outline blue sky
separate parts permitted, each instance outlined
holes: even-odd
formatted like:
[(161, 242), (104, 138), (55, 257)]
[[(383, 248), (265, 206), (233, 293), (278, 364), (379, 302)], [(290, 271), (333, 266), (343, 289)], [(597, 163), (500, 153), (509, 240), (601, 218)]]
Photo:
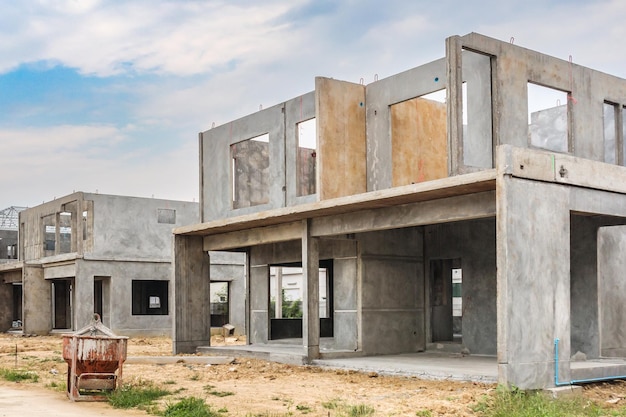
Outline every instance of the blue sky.
[(0, 0), (0, 210), (12, 205), (33, 206), (76, 191), (198, 201), (198, 132), (248, 114), (314, 89), (314, 76), (326, 76), (349, 81), (367, 83), (443, 57), (445, 37), (477, 32), (565, 59), (626, 78), (626, 24), (626, 3), (622, 0), (575, 1), (557, 0), (432, 1), (410, 0), (367, 1), (293, 0), (239, 1), (201, 0)]

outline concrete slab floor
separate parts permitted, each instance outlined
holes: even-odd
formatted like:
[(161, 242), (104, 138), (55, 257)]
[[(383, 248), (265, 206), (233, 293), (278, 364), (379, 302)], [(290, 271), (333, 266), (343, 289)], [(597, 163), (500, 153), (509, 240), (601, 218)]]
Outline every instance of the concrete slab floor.
[[(382, 375), (390, 375), (422, 378), (426, 379), (468, 381), (491, 383), (496, 383), (498, 379), (498, 373), (497, 360), (495, 356), (463, 355), (457, 354), (433, 352), (421, 352), (394, 355), (374, 356), (362, 356), (356, 357), (314, 360), (311, 364), (323, 367), (352, 370), (364, 372), (375, 372)], [(306, 364), (303, 346), (297, 345), (291, 345), (279, 343), (261, 344), (232, 346), (198, 347), (199, 353), (256, 358), (294, 364)]]

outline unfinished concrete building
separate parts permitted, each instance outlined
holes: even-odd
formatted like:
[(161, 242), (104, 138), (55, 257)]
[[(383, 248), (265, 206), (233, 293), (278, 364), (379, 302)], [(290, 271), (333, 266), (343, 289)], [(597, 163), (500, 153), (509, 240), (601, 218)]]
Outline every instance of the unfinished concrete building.
[[(201, 224), (175, 229), (175, 299), (174, 352), (192, 352), (209, 344), (205, 274), (209, 265), (208, 250), (242, 251), (247, 254), (249, 267), (247, 294), (248, 343), (268, 347), (276, 340), (270, 293), (270, 268), (277, 266), (301, 266), (304, 275), (300, 351), (304, 360), (454, 349), (492, 358), (500, 382), (524, 388), (542, 388), (626, 375), (626, 327), (622, 319), (626, 296), (626, 285), (621, 273), (626, 266), (626, 151), (626, 80), (475, 33), (446, 39), (446, 57), (366, 85), (316, 77), (314, 91), (201, 133)], [(320, 312), (320, 272), (324, 270), (327, 300), (324, 312)], [(302, 140), (313, 129), (313, 142)]]
[[(87, 325), (95, 312), (101, 315), (103, 323), (117, 333), (124, 335), (167, 335), (171, 334), (173, 310), (171, 303), (173, 288), (171, 282), (172, 228), (198, 222), (198, 203), (78, 192), (22, 211), (19, 216), (19, 260), (0, 265), (0, 275), (5, 283), (22, 289), (19, 299), (5, 288), (0, 294), (0, 304), (12, 312), (12, 316), (1, 315), (0, 330), (15, 328), (16, 314), (23, 332), (29, 334), (45, 334), (56, 331), (67, 332)], [(231, 255), (214, 267), (214, 275), (218, 278), (225, 268), (235, 268), (238, 272), (228, 271), (234, 277), (241, 276), (244, 267), (241, 261), (234, 262)]]
[[(21, 275), (17, 272), (12, 273), (5, 273), (0, 278), (0, 300), (11, 301), (0, 303), (0, 323), (3, 323), (4, 328), (7, 324), (13, 328), (21, 328), (21, 302), (22, 296)], [(25, 207), (12, 206), (0, 211), (0, 268), (7, 263), (15, 262), (17, 259), (19, 212), (25, 209)]]

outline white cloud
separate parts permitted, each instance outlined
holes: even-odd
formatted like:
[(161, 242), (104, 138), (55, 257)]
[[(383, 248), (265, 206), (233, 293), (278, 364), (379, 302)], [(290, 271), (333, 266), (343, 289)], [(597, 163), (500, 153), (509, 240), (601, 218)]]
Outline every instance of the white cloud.
[(204, 73), (250, 55), (267, 53), (279, 46), (287, 26), (273, 22), (291, 6), (291, 2), (264, 2), (254, 6), (242, 6), (226, 1), (176, 1), (90, 2), (64, 1), (41, 1), (37, 7), (28, 2), (17, 2), (10, 6), (0, 21), (4, 42), (0, 41), (0, 71), (7, 71), (22, 63), (45, 60), (60, 63), (84, 73), (104, 76), (129, 71), (140, 73), (150, 71), (183, 75)]
[(0, 190), (10, 190), (0, 195), (0, 207), (15, 205), (32, 206), (76, 191), (97, 192), (101, 193), (188, 200), (198, 200), (197, 140), (182, 141), (173, 151), (156, 150), (147, 143), (127, 149), (128, 144), (127, 133), (134, 128), (120, 129), (109, 126), (54, 126), (46, 128), (35, 128), (19, 130), (0, 130), (0, 143), (12, 143), (10, 154), (4, 153), (0, 159), (3, 169), (0, 178)]
[(626, 77), (626, 67), (624, 62), (623, 43), (626, 38), (626, 27), (623, 23), (626, 16), (626, 2), (619, 0), (604, 0), (591, 2), (580, 2), (573, 5), (567, 2), (543, 8), (541, 13), (535, 13), (521, 17), (510, 15), (506, 21), (495, 24), (480, 24), (476, 31), (504, 40), (514, 39), (515, 44), (566, 60), (571, 56), (574, 63), (614, 74), (622, 77)]

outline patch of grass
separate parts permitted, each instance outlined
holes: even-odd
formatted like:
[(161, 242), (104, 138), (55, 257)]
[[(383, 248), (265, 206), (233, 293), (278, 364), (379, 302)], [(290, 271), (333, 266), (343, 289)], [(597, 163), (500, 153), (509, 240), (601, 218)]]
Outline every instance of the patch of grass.
[(608, 415), (601, 407), (580, 397), (576, 397), (560, 398), (554, 399), (542, 392), (526, 391), (515, 389), (509, 389), (505, 387), (498, 387), (493, 396), (483, 398), (476, 406), (472, 407), (473, 411), (484, 417), (534, 417), (538, 416), (547, 417), (573, 416), (578, 417), (594, 417)]
[(226, 391), (220, 391), (214, 390), (215, 386), (211, 385), (207, 385), (203, 387), (206, 392), (211, 395), (219, 397), (224, 397), (234, 395), (234, 392)]
[(120, 408), (125, 409), (137, 407), (145, 407), (150, 405), (154, 401), (170, 393), (169, 391), (156, 387), (150, 384), (143, 384), (141, 385), (124, 385), (119, 389), (112, 392), (108, 395), (108, 402), (115, 408)]
[(330, 410), (334, 410), (342, 406), (342, 404), (341, 400), (337, 399), (333, 399), (326, 402), (322, 402), (322, 406), (327, 409)]
[(175, 403), (168, 404), (165, 410), (159, 415), (166, 417), (218, 417), (220, 416), (219, 412), (212, 411), (209, 405), (206, 404), (202, 399), (194, 397), (187, 397)]
[(190, 378), (190, 380), (194, 381), (198, 381), (200, 379), (200, 375), (198, 373), (194, 373)]
[(20, 382), (25, 381), (36, 382), (39, 380), (39, 376), (35, 373), (31, 371), (14, 370), (8, 369), (0, 368), (0, 376), (8, 381), (15, 382)]
[(298, 404), (297, 406), (296, 404), (296, 410), (300, 411), (303, 414), (307, 414), (312, 411), (311, 407), (302, 404)]
[(329, 410), (335, 410), (337, 417), (363, 417), (372, 415), (376, 412), (374, 408), (364, 404), (354, 405), (345, 404), (341, 399), (333, 399), (326, 402), (322, 402), (323, 407)]
[(432, 414), (430, 410), (419, 410), (421, 411), (417, 411), (416, 414), (417, 417), (432, 417)]
[(291, 417), (293, 413), (275, 413), (266, 412), (262, 413), (257, 413), (255, 414), (249, 413), (244, 417)]
[(367, 405), (361, 404), (353, 406), (348, 406), (346, 410), (347, 414), (346, 413), (347, 417), (361, 417), (366, 416), (373, 415), (375, 411), (375, 409)]
[(164, 384), (167, 385), (172, 385), (176, 384), (176, 381), (172, 380), (171, 380), (164, 381)]
[(53, 381), (46, 385), (47, 388), (50, 388), (56, 391), (64, 392), (67, 391), (67, 386), (65, 382), (58, 383), (54, 381)]

